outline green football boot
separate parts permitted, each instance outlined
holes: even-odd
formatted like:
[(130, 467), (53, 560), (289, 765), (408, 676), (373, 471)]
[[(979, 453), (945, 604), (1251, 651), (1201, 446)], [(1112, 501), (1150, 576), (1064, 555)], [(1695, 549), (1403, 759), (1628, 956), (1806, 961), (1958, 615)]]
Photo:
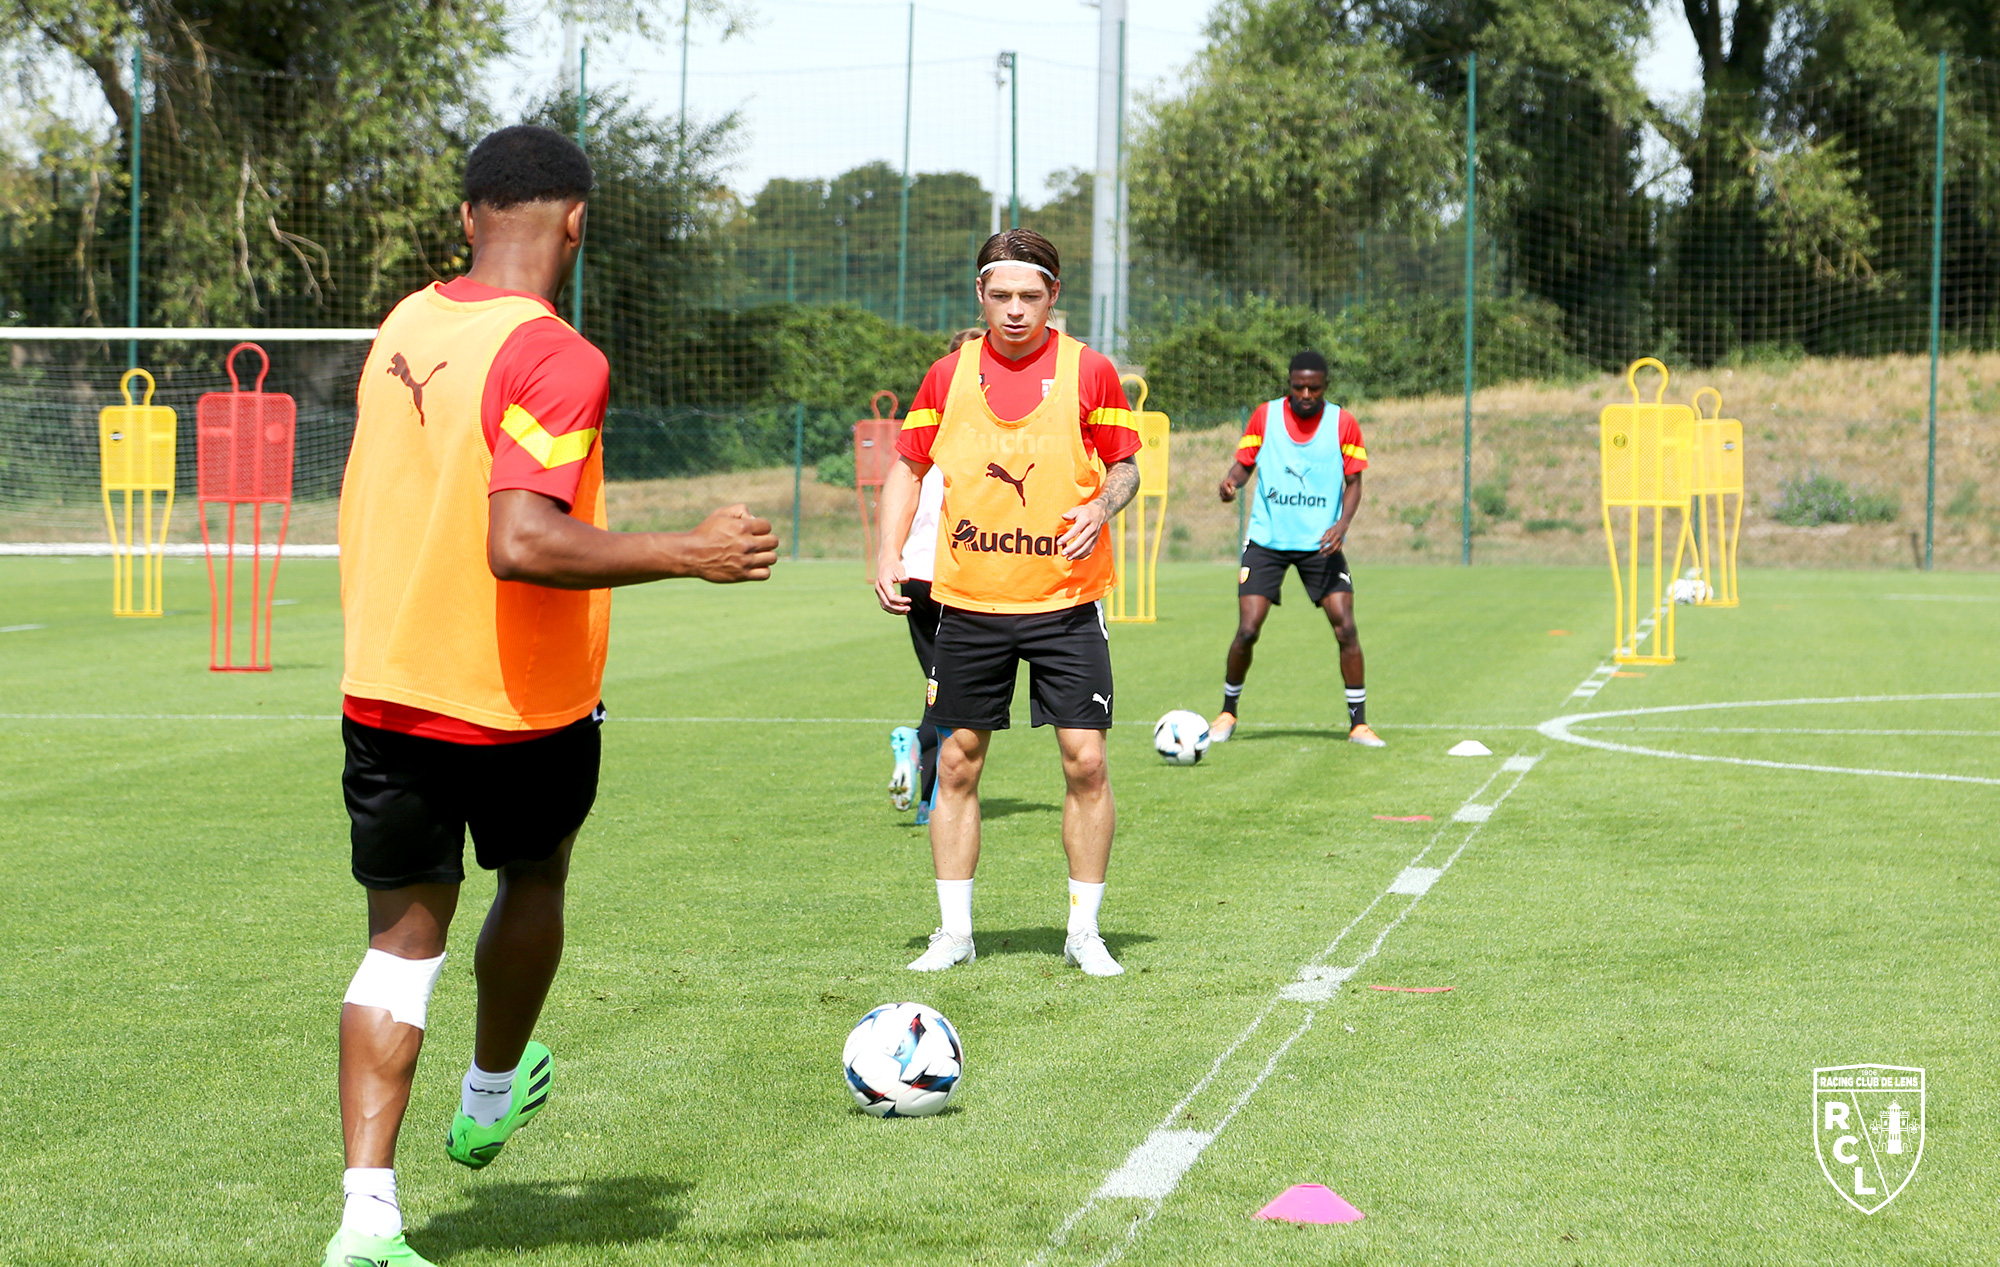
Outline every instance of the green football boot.
[(435, 1267), (431, 1263), (408, 1246), (402, 1233), (389, 1237), (372, 1236), (344, 1228), (335, 1234), (325, 1250), (324, 1267)]
[(536, 1116), (548, 1100), (552, 1079), (552, 1055), (547, 1047), (531, 1040), (525, 1047), (514, 1083), (508, 1114), (491, 1127), (481, 1126), (463, 1111), (457, 1114), (449, 1130), (445, 1144), (447, 1153), (452, 1160), (473, 1169), (484, 1168), (495, 1158), (512, 1135)]

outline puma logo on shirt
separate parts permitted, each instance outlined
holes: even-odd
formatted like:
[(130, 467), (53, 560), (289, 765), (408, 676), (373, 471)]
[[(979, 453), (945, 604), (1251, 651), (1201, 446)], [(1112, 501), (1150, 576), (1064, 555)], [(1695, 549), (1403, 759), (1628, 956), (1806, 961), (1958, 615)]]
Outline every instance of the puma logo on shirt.
[(1023, 507), (1025, 507), (1025, 480), (1034, 468), (1035, 464), (1031, 463), (1018, 480), (997, 463), (988, 463), (985, 473), (988, 477), (998, 479), (1014, 487)]
[(419, 415), (420, 426), (425, 424), (423, 401), (424, 388), (438, 372), (447, 366), (449, 362), (440, 362), (420, 381), (415, 379), (408, 363), (403, 354), (399, 352), (392, 355), (387, 373), (398, 378), (408, 387), (412, 395), (412, 402)]

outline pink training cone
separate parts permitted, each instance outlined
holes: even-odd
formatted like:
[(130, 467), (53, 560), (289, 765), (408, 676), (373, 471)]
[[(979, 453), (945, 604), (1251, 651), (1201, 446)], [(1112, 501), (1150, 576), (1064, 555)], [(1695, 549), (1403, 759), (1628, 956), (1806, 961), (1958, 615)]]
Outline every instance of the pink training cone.
[(1350, 1223), (1362, 1220), (1365, 1215), (1323, 1184), (1294, 1184), (1253, 1216), (1260, 1219), (1316, 1224)]

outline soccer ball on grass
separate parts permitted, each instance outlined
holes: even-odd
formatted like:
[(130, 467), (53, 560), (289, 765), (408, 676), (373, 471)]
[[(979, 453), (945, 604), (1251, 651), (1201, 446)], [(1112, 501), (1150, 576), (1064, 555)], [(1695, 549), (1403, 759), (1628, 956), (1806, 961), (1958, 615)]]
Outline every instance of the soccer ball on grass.
[(879, 1006), (863, 1017), (847, 1038), (842, 1055), (845, 1080), (861, 1110), (877, 1117), (911, 1117), (937, 1114), (949, 1103), (963, 1079), (964, 1051), (954, 1026), (935, 1010), (912, 1001)]
[(1153, 739), (1156, 750), (1169, 764), (1190, 765), (1199, 762), (1210, 743), (1208, 723), (1198, 714), (1190, 710), (1176, 709), (1165, 714), (1156, 724), (1153, 731)]

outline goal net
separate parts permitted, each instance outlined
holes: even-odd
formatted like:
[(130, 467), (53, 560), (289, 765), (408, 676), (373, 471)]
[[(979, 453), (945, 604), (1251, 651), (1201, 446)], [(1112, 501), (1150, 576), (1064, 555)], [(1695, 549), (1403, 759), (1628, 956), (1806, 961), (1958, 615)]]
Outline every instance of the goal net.
[[(171, 340), (137, 340), (135, 362), (126, 341), (67, 337), (25, 337), (39, 332), (0, 332), (8, 356), (0, 370), (0, 523), (0, 547), (17, 554), (37, 545), (61, 548), (108, 546), (99, 445), (99, 411), (126, 403), (119, 383), (131, 363), (150, 374), (155, 384), (151, 404), (175, 410), (175, 507), (165, 539), (170, 550), (198, 549), (202, 538), (195, 482), (197, 452), (194, 425), (199, 397), (233, 389), (224, 359), (250, 334), (271, 358), (262, 390), (293, 396), (297, 406), (293, 500), (288, 546), (328, 546), (335, 542), (338, 489), (354, 425), (354, 389), (368, 350), (369, 330), (287, 331), (185, 330)], [(235, 359), (241, 390), (252, 391), (261, 365), (258, 357), (247, 350)], [(144, 404), (145, 380), (132, 380), (132, 404)]]

